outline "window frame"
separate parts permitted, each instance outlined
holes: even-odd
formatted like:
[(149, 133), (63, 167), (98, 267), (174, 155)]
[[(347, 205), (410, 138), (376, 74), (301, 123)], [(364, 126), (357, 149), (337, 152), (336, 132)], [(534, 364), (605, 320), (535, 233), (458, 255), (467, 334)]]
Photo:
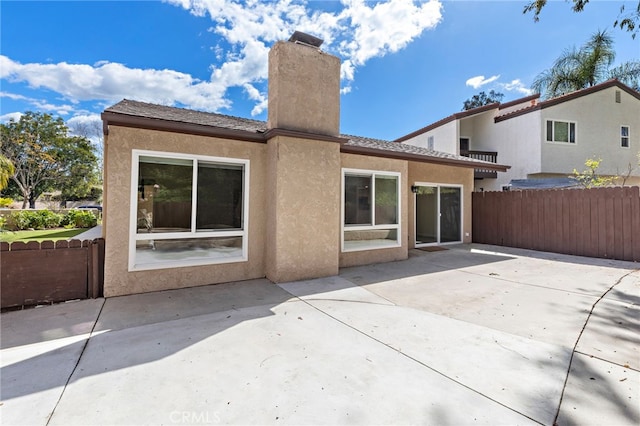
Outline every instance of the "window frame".
[[(558, 144), (568, 146), (573, 146), (577, 145), (577, 122), (569, 120), (554, 119), (546, 118), (544, 127), (545, 137), (545, 142), (552, 144)], [(568, 141), (558, 141), (554, 139), (555, 135), (555, 129), (556, 123), (567, 123), (568, 127)], [(552, 123), (551, 138), (553, 140), (549, 140), (548, 129), (548, 124), (550, 122)], [(571, 127), (572, 123), (574, 127), (574, 140), (572, 143), (570, 139), (571, 131)]]
[[(248, 260), (249, 201), (250, 175), (250, 160), (234, 158), (209, 156), (170, 152), (132, 149), (131, 180), (129, 238), (128, 269), (131, 272), (135, 271), (164, 269), (195, 266), (244, 262)], [(192, 197), (191, 230), (187, 232), (175, 232), (144, 234), (138, 234), (137, 229), (138, 185), (140, 157), (148, 157), (165, 158), (171, 160), (192, 160)], [(198, 230), (196, 225), (197, 211), (197, 191), (198, 161), (209, 163), (225, 164), (243, 167), (242, 196), (243, 201), (242, 228), (230, 230)], [(242, 255), (237, 257), (216, 259), (198, 259), (164, 262), (156, 264), (136, 264), (136, 245), (137, 241), (158, 240), (187, 239), (214, 238), (216, 237), (242, 237)]]
[[(402, 246), (401, 237), (401, 213), (402, 195), (401, 188), (402, 175), (400, 172), (347, 168), (342, 168), (341, 177), (341, 252), (346, 253), (382, 249), (398, 248)], [(345, 185), (347, 175), (362, 176), (370, 176), (372, 183), (372, 197), (371, 220), (371, 225), (345, 225)], [(397, 203), (396, 210), (396, 224), (387, 224), (375, 225), (375, 200), (376, 196), (375, 187), (375, 181), (377, 176), (390, 177), (396, 178)], [(396, 230), (396, 241), (392, 244), (373, 244), (366, 246), (350, 248), (345, 248), (345, 232), (352, 231), (369, 231), (372, 230)]]
[[(620, 128), (620, 147), (626, 149), (630, 149), (631, 136), (630, 135), (630, 126), (628, 125), (621, 125)], [(625, 136), (624, 137), (622, 133), (624, 127), (625, 128), (627, 129), (627, 135)], [(626, 145), (624, 145), (624, 139), (626, 139)]]

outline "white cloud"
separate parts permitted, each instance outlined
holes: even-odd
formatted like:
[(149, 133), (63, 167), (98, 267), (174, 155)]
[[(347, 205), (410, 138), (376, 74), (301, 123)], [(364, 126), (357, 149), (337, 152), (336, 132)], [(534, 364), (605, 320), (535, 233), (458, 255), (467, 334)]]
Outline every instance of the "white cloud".
[(18, 112), (11, 112), (13, 113), (9, 113), (1, 115), (0, 116), (0, 123), (6, 123), (13, 119), (14, 121), (18, 122), (23, 114), (24, 113)]
[(484, 75), (480, 75), (468, 79), (465, 84), (474, 88), (474, 89), (478, 89), (483, 86), (492, 82), (496, 81), (500, 76), (501, 75), (495, 75), (488, 78), (487, 77), (486, 79)]
[[(0, 54), (1, 77), (11, 82), (27, 82), (31, 88), (44, 88), (58, 92), (73, 103), (80, 101), (98, 99), (103, 100), (118, 101), (124, 98), (134, 98), (138, 100), (166, 104), (179, 103), (206, 110), (214, 110), (227, 106), (229, 102), (223, 99), (224, 88), (210, 82), (199, 81), (187, 74), (169, 70), (161, 70), (130, 68), (118, 63), (103, 63), (97, 67), (84, 64), (77, 65), (63, 62), (55, 64), (42, 64), (38, 63), (22, 64)], [(43, 106), (43, 110), (54, 106)], [(71, 112), (70, 106), (66, 112)]]
[(519, 79), (515, 79), (508, 83), (499, 83), (500, 87), (507, 91), (515, 91), (528, 96), (529, 95), (533, 94), (533, 91), (524, 85)]
[(86, 137), (101, 149), (103, 134), (103, 123), (99, 114), (78, 114), (67, 120), (66, 124), (69, 129), (71, 135)]
[[(213, 24), (210, 30), (222, 39), (212, 49), (221, 62), (212, 65), (210, 81), (201, 81), (181, 71), (133, 68), (114, 62), (100, 61), (93, 64), (45, 63), (20, 63), (0, 54), (0, 78), (13, 82), (27, 83), (31, 88), (53, 90), (72, 103), (89, 100), (97, 100), (113, 102), (126, 98), (169, 105), (180, 105), (214, 112), (232, 105), (225, 93), (232, 87), (242, 87), (250, 100), (256, 102), (252, 114), (262, 113), (266, 106), (266, 94), (260, 91), (268, 75), (268, 52), (271, 45), (278, 40), (285, 40), (296, 30), (307, 32), (324, 39), (323, 50), (342, 56), (341, 77), (346, 84), (341, 93), (348, 93), (355, 78), (357, 68), (363, 66), (369, 59), (400, 51), (427, 30), (435, 28), (442, 19), (442, 5), (439, 0), (420, 1), (396, 0), (373, 4), (363, 0), (343, 0), (342, 9), (335, 11), (311, 10), (306, 3), (283, 0), (265, 2), (250, 0), (241, 4), (234, 0), (167, 0), (167, 2), (184, 9), (197, 16), (208, 16)], [(58, 110), (66, 115), (72, 111), (71, 105)], [(219, 48), (222, 42), (226, 47), (226, 53)]]
[(0, 92), (0, 97), (5, 97), (14, 100), (22, 101), (27, 103), (31, 105), (36, 109), (40, 111), (47, 112), (53, 112), (59, 115), (67, 115), (75, 110), (75, 106), (66, 104), (58, 105), (52, 104), (47, 101), (28, 97), (19, 94), (4, 92)]

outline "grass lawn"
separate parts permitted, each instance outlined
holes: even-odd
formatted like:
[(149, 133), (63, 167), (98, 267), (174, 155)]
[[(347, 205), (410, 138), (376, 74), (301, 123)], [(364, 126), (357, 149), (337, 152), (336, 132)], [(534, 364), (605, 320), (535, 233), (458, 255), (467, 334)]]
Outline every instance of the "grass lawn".
[(52, 229), (28, 231), (17, 231), (13, 232), (9, 231), (4, 231), (0, 232), (0, 241), (10, 242), (19, 241), (29, 242), (30, 241), (39, 241), (50, 240), (54, 241), (61, 240), (67, 240), (89, 229), (87, 228), (76, 228), (72, 229)]

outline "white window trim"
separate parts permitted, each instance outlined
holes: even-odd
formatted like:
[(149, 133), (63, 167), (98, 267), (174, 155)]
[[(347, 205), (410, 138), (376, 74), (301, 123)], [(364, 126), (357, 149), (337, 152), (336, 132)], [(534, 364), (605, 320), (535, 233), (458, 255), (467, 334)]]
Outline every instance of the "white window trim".
[[(341, 252), (356, 252), (383, 249), (396, 248), (401, 247), (401, 207), (402, 201), (401, 186), (401, 173), (397, 172), (376, 170), (346, 168), (342, 168), (341, 181)], [(345, 225), (345, 178), (347, 174), (359, 175), (372, 177), (373, 193), (372, 208), (372, 225)], [(375, 225), (375, 175), (382, 176), (392, 176), (397, 178), (397, 194), (398, 198), (397, 213), (397, 224)], [(345, 231), (389, 230), (394, 229), (397, 231), (397, 238), (395, 244), (372, 244), (366, 247), (350, 248), (345, 249), (344, 240)]]
[[(544, 120), (543, 127), (544, 139), (545, 143), (566, 146), (574, 146), (578, 145), (578, 126), (576, 121), (561, 119), (547, 118)], [(568, 142), (558, 141), (553, 140), (551, 141), (547, 140), (547, 122), (550, 121), (554, 123), (559, 122), (574, 124), (575, 128), (575, 141), (571, 142), (567, 141)], [(552, 124), (553, 128), (555, 129), (555, 124)], [(552, 130), (552, 139), (554, 132)]]
[[(129, 239), (128, 271), (152, 270), (193, 266), (243, 262), (248, 260), (249, 200), (250, 176), (250, 161), (245, 159), (196, 155), (180, 153), (143, 150), (133, 149), (132, 154), (131, 182)], [(195, 231), (196, 197), (192, 197), (192, 231), (188, 232), (159, 233), (155, 234), (137, 234), (138, 177), (140, 156), (148, 156), (171, 159), (180, 159), (242, 165), (244, 169), (243, 184), (243, 229), (239, 230), (217, 231)], [(136, 242), (142, 240), (161, 239), (166, 240), (170, 239), (193, 238), (229, 237), (242, 236), (242, 257), (211, 260), (196, 260), (165, 262), (161, 264), (154, 264), (136, 265)], [(192, 192), (197, 186), (197, 167), (193, 167), (193, 175)]]
[[(627, 125), (621, 125), (620, 128), (620, 135), (619, 133), (620, 139), (620, 148), (625, 149), (631, 149), (631, 126)], [(628, 136), (626, 136), (627, 140), (627, 146), (623, 146), (622, 143), (622, 137), (623, 139), (622, 132), (622, 128), (624, 128), (625, 126), (628, 130)]]
[(438, 188), (437, 207), (438, 212), (440, 212), (440, 187), (445, 187), (460, 188), (460, 227), (461, 233), (459, 241), (445, 242), (444, 243), (440, 242), (441, 237), (440, 232), (440, 213), (437, 216), (437, 241), (432, 243), (426, 243), (418, 244), (416, 240), (417, 218), (415, 211), (417, 203), (417, 194), (413, 193), (414, 215), (414, 247), (422, 247), (442, 245), (459, 244), (463, 242), (464, 238), (464, 185), (443, 183), (421, 182), (416, 182), (412, 185), (419, 186), (425, 186), (436, 187)]

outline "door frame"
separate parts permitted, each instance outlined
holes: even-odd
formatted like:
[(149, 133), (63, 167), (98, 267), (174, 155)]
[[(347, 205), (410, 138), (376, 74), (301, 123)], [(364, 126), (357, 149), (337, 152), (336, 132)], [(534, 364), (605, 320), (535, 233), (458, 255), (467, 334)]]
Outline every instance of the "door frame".
[[(436, 225), (437, 241), (432, 243), (417, 243), (417, 223), (418, 219), (417, 210), (417, 193), (412, 192), (414, 207), (414, 224), (413, 230), (414, 248), (443, 245), (459, 244), (463, 242), (464, 227), (464, 185), (460, 184), (439, 183), (427, 182), (414, 182), (412, 186), (421, 187), (419, 186), (436, 187), (437, 189), (437, 223)], [(460, 241), (441, 242), (441, 223), (440, 188), (445, 187), (460, 188)]]

